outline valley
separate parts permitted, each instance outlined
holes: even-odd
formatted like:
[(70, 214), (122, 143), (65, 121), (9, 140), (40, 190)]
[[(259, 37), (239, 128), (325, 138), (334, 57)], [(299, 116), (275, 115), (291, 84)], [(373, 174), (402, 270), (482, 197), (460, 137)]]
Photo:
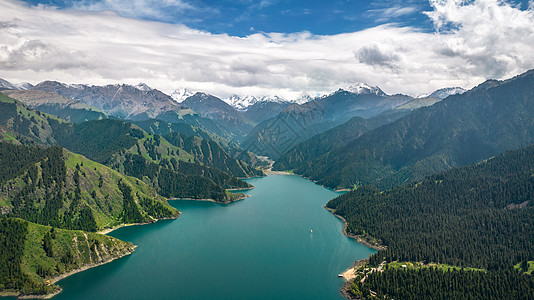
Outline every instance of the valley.
[[(48, 81), (22, 88), (6, 81), (0, 99), (0, 240), (2, 245), (0, 294), (8, 296), (71, 298), (90, 297), (181, 297), (209, 299), (215, 293), (229, 299), (274, 298), (340, 299), (343, 281), (336, 275), (344, 272), (343, 296), (356, 299), (395, 298), (423, 299), (430, 294), (440, 298), (533, 298), (534, 230), (533, 218), (534, 72), (530, 71), (505, 80), (488, 80), (469, 90), (444, 87), (427, 96), (389, 95), (378, 87), (360, 83), (320, 96), (287, 101), (279, 97), (232, 96), (226, 100), (203, 92), (178, 91), (169, 95), (145, 85), (120, 84), (99, 86)], [(212, 289), (201, 291), (200, 283), (209, 282)], [(72, 273), (107, 263), (111, 263), (64, 278)], [(147, 271), (153, 278), (141, 285)], [(118, 282), (136, 282), (138, 286), (122, 285)], [(357, 267), (344, 271), (357, 260)]]

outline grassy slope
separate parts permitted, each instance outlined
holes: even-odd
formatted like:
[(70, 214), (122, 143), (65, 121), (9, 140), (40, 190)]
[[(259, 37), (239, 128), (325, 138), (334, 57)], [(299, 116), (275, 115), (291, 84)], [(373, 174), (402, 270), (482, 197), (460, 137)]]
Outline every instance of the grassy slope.
[[(8, 289), (0, 292), (6, 293), (11, 292), (15, 294), (49, 294), (59, 292), (60, 288), (53, 283), (63, 275), (68, 273), (98, 265), (129, 254), (135, 249), (131, 243), (121, 241), (115, 238), (99, 234), (54, 228), (55, 238), (52, 238), (52, 256), (47, 255), (43, 247), (43, 237), (51, 231), (51, 227), (36, 224), (18, 219), (14, 219), (27, 224), (28, 229), (24, 242), (24, 249), (20, 265), (20, 270), (26, 280), (20, 283), (20, 289)], [(52, 284), (47, 287), (46, 280), (50, 280)], [(0, 244), (0, 248), (6, 246)]]
[[(113, 227), (121, 224), (120, 215), (122, 208), (122, 193), (118, 187), (118, 182), (121, 180), (132, 188), (132, 194), (138, 205), (139, 203), (139, 197), (148, 197), (162, 202), (166, 207), (177, 215), (177, 210), (172, 207), (167, 203), (166, 199), (157, 194), (154, 189), (149, 186), (142, 181), (136, 178), (124, 175), (110, 168), (90, 160), (80, 155), (66, 151), (67, 155), (66, 163), (68, 175), (67, 178), (72, 178), (78, 164), (81, 173), (86, 175), (80, 177), (82, 189), (82, 197), (93, 210), (97, 226), (101, 229), (108, 227)], [(145, 213), (147, 220), (153, 220), (156, 219)], [(100, 176), (102, 176), (102, 187), (99, 187)], [(97, 198), (93, 198), (91, 194), (94, 190)], [(142, 206), (138, 206), (138, 207), (143, 214)]]
[[(64, 150), (64, 156), (66, 168), (66, 180), (63, 192), (67, 195), (72, 195), (76, 187), (74, 180), (74, 175), (78, 170), (81, 196), (79, 207), (88, 206), (91, 210), (95, 219), (98, 229), (110, 228), (122, 224), (123, 202), (123, 194), (118, 186), (120, 181), (129, 186), (132, 190), (132, 196), (136, 204), (137, 208), (147, 223), (159, 218), (150, 214), (140, 203), (140, 198), (147, 198), (160, 203), (168, 211), (175, 217), (180, 213), (167, 203), (166, 199), (157, 194), (154, 189), (147, 185), (141, 180), (124, 175), (108, 167), (90, 160), (80, 155)], [(11, 201), (16, 193), (27, 185), (23, 179), (27, 172), (6, 182), (3, 186), (12, 186), (16, 187), (9, 192), (4, 192), (0, 193), (0, 206), (9, 209), (13, 208)], [(38, 206), (42, 208), (44, 205), (40, 199), (45, 192), (38, 188), (32, 195)], [(59, 214), (65, 214), (73, 201), (71, 196), (66, 196)], [(40, 165), (39, 161), (36, 165)]]

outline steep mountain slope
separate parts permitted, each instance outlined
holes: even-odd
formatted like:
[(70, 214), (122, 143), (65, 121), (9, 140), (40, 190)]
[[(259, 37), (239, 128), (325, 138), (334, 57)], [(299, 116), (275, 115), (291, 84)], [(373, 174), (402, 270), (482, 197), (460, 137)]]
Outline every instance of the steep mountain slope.
[[(484, 278), (473, 279), (463, 269), (448, 276), (454, 276), (453, 281), (463, 278), (464, 282), (448, 287), (443, 287), (442, 277), (429, 275), (423, 276), (415, 270), (397, 276), (405, 278), (411, 276), (411, 284), (404, 284), (388, 280), (394, 274), (377, 272), (379, 276), (362, 285), (359, 277), (354, 283), (357, 291), (370, 288), (385, 291), (392, 296), (409, 295), (413, 286), (431, 286), (441, 293), (445, 290), (458, 291), (464, 289), (469, 290), (474, 298), (482, 298), (484, 294), (506, 298), (517, 292), (513, 298), (523, 298), (533, 293), (534, 281), (532, 276), (518, 277), (520, 272), (511, 270), (514, 265), (534, 260), (534, 176), (534, 145), (523, 149), (506, 152), (484, 162), (450, 170), (428, 177), (421, 181), (381, 191), (373, 187), (362, 187), (330, 201), (326, 206), (347, 220), (347, 232), (370, 242), (388, 246), (370, 257), (370, 264), (375, 266), (385, 261), (413, 262), (412, 265), (444, 263), (455, 266), (487, 269), (479, 274)], [(506, 292), (500, 296), (496, 295), (493, 285), (480, 284), (481, 280), (500, 281), (504, 278), (509, 282), (498, 287)], [(420, 299), (425, 294), (424, 290), (412, 292)], [(521, 284), (510, 284), (511, 279), (517, 279)], [(443, 270), (427, 269), (433, 272), (443, 274)], [(382, 279), (383, 284), (373, 281)], [(408, 263), (399, 263), (405, 267)]]
[(444, 99), (449, 96), (466, 93), (466, 90), (460, 87), (452, 87), (450, 88), (445, 88), (439, 89), (427, 96), (416, 98), (402, 105), (397, 107), (396, 110), (412, 110), (417, 109), (423, 107), (430, 106)]
[(44, 225), (50, 225), (60, 228), (93, 231), (126, 223), (148, 223), (160, 218), (170, 218), (177, 217), (178, 211), (172, 207), (150, 187), (140, 180), (126, 176), (77, 154), (66, 151), (60, 147), (43, 148), (0, 143), (0, 164), (2, 168), (0, 175), (0, 202), (2, 213)]
[(449, 96), (453, 95), (462, 94), (466, 92), (466, 90), (460, 87), (448, 87), (450, 88), (445, 88), (439, 89), (428, 95), (428, 97), (433, 98), (443, 99)]
[(364, 118), (369, 118), (393, 109), (413, 99), (413, 98), (401, 95), (387, 96), (378, 88), (368, 88), (362, 85), (351, 89), (353, 92), (346, 91), (341, 89), (329, 96), (311, 101), (301, 105), (292, 104), (275, 117), (261, 123), (252, 130), (243, 144), (244, 148), (249, 149), (257, 154), (268, 156), (275, 160), (298, 144), (314, 135), (318, 134), (344, 123), (356, 116)]
[(58, 123), (66, 122), (59, 118), (32, 109), (18, 101), (9, 97), (1, 92), (0, 94), (0, 140), (9, 141), (18, 143), (22, 142), (31, 144), (36, 143), (47, 145), (56, 145), (57, 143), (53, 136), (53, 130), (48, 121), (54, 120)]
[[(180, 113), (187, 111), (184, 109), (179, 112), (171, 111), (165, 112), (152, 119), (141, 121), (133, 121), (134, 123), (143, 125), (144, 126), (150, 126), (150, 130), (143, 128), (148, 131), (154, 131), (154, 132), (162, 135), (172, 131), (174, 126), (181, 126), (173, 124), (185, 124), (202, 129), (211, 135), (220, 137), (227, 140), (231, 140), (233, 138), (234, 134), (212, 119), (202, 117), (197, 113), (189, 109), (192, 113)], [(165, 125), (161, 128), (150, 124), (154, 122), (154, 120), (169, 123), (165, 129)]]
[(246, 110), (241, 113), (246, 119), (251, 121), (254, 124), (258, 124), (266, 120), (270, 119), (274, 117), (280, 113), (292, 103), (285, 101), (257, 101), (252, 106), (248, 106)]
[[(190, 125), (187, 123), (173, 123), (152, 119), (151, 120), (132, 122), (150, 134), (157, 134), (164, 137), (168, 134), (173, 133), (180, 133), (180, 134), (192, 137), (198, 137), (204, 140), (217, 142), (227, 154), (231, 157), (242, 161), (254, 168), (260, 167), (264, 165), (253, 153), (247, 152), (235, 143), (219, 135), (207, 130), (203, 129), (205, 123), (195, 126)], [(210, 121), (209, 119), (203, 119)]]
[(194, 156), (194, 158), (205, 165), (213, 167), (238, 177), (252, 177), (264, 175), (262, 171), (255, 169), (242, 161), (232, 157), (216, 142), (208, 139), (208, 140), (198, 137), (184, 135), (178, 132), (174, 132), (166, 135), (163, 137), (172, 144), (183, 149)]
[(204, 117), (211, 119), (221, 124), (226, 129), (234, 134), (237, 140), (248, 133), (252, 127), (241, 115), (235, 108), (229, 105), (222, 100), (214, 96), (203, 93), (196, 93), (196, 94), (188, 98), (180, 104), (184, 106), (190, 108), (199, 113)]
[(21, 103), (4, 95), (0, 102), (6, 112), (0, 115), (0, 130), (3, 140), (8, 140), (16, 143), (54, 145), (60, 145), (74, 152), (82, 154), (91, 159), (111, 167), (116, 170), (141, 179), (155, 188), (166, 197), (208, 198), (223, 202), (228, 201), (231, 197), (225, 192), (224, 188), (248, 188), (250, 185), (220, 170), (199, 164), (194, 162), (194, 157), (185, 151), (173, 145), (158, 135), (149, 135), (134, 125), (121, 121), (108, 119), (77, 124), (71, 124), (42, 113), (32, 110)]
[(107, 118), (106, 114), (93, 106), (85, 104), (78, 100), (66, 98), (56, 93), (30, 90), (29, 91), (11, 90), (4, 90), (2, 92), (10, 97), (18, 100), (32, 108), (39, 111), (57, 116), (67, 121), (74, 123), (78, 123), (90, 120), (95, 120)]
[(220, 170), (195, 163), (194, 157), (184, 150), (173, 145), (158, 135), (149, 135), (130, 123), (107, 119), (109, 120), (92, 121), (76, 124), (54, 126), (55, 138), (59, 144), (74, 152), (82, 154), (89, 158), (107, 165), (128, 175), (145, 180), (157, 189), (159, 193), (166, 197), (208, 198), (220, 201), (225, 201), (227, 195), (223, 190), (227, 188), (246, 188), (251, 186)]
[(88, 268), (111, 261), (115, 259), (132, 253), (134, 246), (130, 243), (124, 242), (112, 237), (99, 234), (54, 228), (47, 226), (39, 225), (19, 219), (9, 218), (0, 218), (0, 294), (21, 295), (35, 297), (52, 296), (60, 292), (61, 288), (54, 284), (64, 274), (84, 268)]
[(144, 85), (136, 86), (121, 84), (101, 86), (91, 86), (79, 84), (73, 85), (69, 85), (53, 81), (46, 81), (36, 85), (31, 89), (57, 93), (67, 98), (72, 98), (93, 106), (111, 115), (126, 119), (135, 117), (149, 119), (167, 111), (179, 110), (180, 106), (169, 96), (157, 90), (148, 88)]
[(0, 78), (0, 90), (6, 90), (4, 89), (11, 90), (16, 90), (18, 89), (17, 86), (16, 86), (8, 81)]
[(464, 94), (451, 96), (429, 107), (422, 108), (395, 122), (368, 132), (344, 147), (338, 148), (318, 158), (308, 162), (298, 172), (330, 187), (345, 188), (357, 185), (373, 184), (382, 187), (388, 187), (453, 167), (480, 161), (507, 149), (516, 149), (534, 142), (534, 70), (502, 82), (489, 81)]
[(273, 165), (273, 170), (299, 170), (305, 163), (322, 155), (336, 148), (344, 146), (355, 140), (366, 132), (392, 122), (408, 114), (410, 111), (404, 110), (389, 114), (368, 119), (364, 119), (360, 117), (355, 117), (345, 123), (334, 128), (312, 137), (297, 145), (288, 152), (282, 155)]

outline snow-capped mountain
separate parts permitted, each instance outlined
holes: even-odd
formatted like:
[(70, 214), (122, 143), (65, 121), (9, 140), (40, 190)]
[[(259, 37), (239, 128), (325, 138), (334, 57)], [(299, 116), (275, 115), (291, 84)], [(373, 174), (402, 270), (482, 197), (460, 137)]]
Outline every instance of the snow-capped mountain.
[(243, 111), (249, 109), (247, 108), (253, 105), (259, 101), (257, 97), (250, 95), (240, 96), (235, 94), (226, 99), (223, 99), (226, 103), (234, 107), (239, 110)]
[(262, 102), (266, 102), (285, 103), (290, 101), (284, 99), (278, 96), (268, 96), (258, 97), (250, 95), (241, 96), (237, 95), (233, 95), (228, 98), (223, 100), (228, 104), (241, 111), (245, 111), (252, 106), (257, 103)]
[(308, 93), (303, 93), (300, 97), (293, 101), (296, 103), (300, 105), (316, 99), (316, 98), (320, 98), (322, 96), (313, 97), (307, 94)]
[(387, 94), (382, 91), (378, 86), (371, 86), (365, 83), (357, 83), (352, 85), (347, 88), (345, 88), (339, 89), (359, 95), (364, 94), (372, 94), (380, 96), (387, 96)]
[(141, 82), (137, 85), (134, 87), (141, 91), (147, 92), (152, 90), (152, 88), (151, 88), (147, 85), (146, 84)]
[(32, 88), (34, 86), (29, 83), (25, 82), (24, 83), (14, 84), (6, 80), (0, 78), (0, 89), (20, 90), (27, 90)]
[(196, 92), (193, 91), (186, 88), (179, 88), (181, 89), (177, 89), (170, 94), (172, 95), (170, 95), (172, 99), (179, 103), (181, 103), (187, 99), (188, 98), (194, 95)]
[(5, 80), (0, 78), (0, 89), (18, 89), (15, 85)]
[(442, 99), (443, 99), (449, 96), (458, 94), (462, 94), (467, 91), (466, 90), (460, 87), (448, 87), (450, 88), (445, 88), (439, 89), (435, 91), (427, 97)]

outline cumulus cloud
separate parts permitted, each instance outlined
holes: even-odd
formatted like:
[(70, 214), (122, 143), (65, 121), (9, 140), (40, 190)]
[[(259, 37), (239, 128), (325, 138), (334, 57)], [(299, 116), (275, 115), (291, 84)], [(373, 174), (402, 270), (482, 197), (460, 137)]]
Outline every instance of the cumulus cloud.
[[(309, 94), (326, 93), (355, 82), (364, 82), (379, 86), (388, 93), (424, 94), (445, 86), (459, 86), (470, 88), (488, 78), (501, 79), (518, 74), (534, 67), (534, 17), (532, 5), (524, 9), (499, 0), (430, 0), (432, 10), (425, 13), (437, 29), (433, 32), (426, 32), (417, 28), (388, 24), (356, 32), (325, 36), (320, 36), (305, 32), (289, 34), (277, 33), (254, 33), (243, 38), (200, 31), (180, 25), (130, 19), (110, 11), (82, 11), (71, 9), (63, 10), (40, 6), (28, 6), (16, 0), (0, 0), (0, 77), (14, 82), (52, 80), (74, 83), (102, 84), (123, 82), (133, 84), (144, 82), (167, 93), (182, 87), (208, 92), (223, 97), (234, 94), (278, 95), (289, 98), (299, 97), (304, 91)], [(180, 0), (166, 0), (170, 4), (180, 4)]]

